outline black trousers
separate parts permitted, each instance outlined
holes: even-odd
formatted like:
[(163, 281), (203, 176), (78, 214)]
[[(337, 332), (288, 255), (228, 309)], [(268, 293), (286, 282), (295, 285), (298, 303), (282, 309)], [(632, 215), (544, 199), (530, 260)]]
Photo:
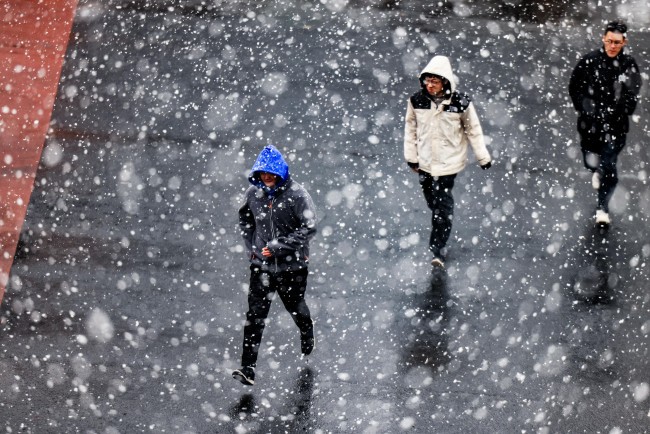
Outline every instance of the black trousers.
[(306, 333), (312, 330), (313, 324), (308, 307), (304, 299), (307, 283), (308, 269), (304, 268), (300, 270), (275, 273), (262, 271), (256, 266), (251, 266), (250, 285), (248, 297), (249, 308), (247, 312), (244, 333), (242, 360), (242, 367), (255, 367), (257, 360), (260, 343), (271, 304), (277, 291), (285, 307), (302, 333)]
[(436, 177), (420, 170), (419, 175), (419, 181), (422, 188), (425, 199), (429, 208), (432, 212), (432, 228), (429, 243), (429, 247), (434, 255), (440, 256), (441, 250), (445, 247), (451, 232), (454, 204), (452, 189), (454, 185), (456, 174)]
[(617, 169), (617, 159), (619, 154), (626, 144), (626, 134), (621, 134), (617, 136), (607, 136), (607, 140), (604, 140), (599, 152), (593, 152), (588, 150), (584, 145), (582, 149), (583, 155), (583, 159), (585, 167), (592, 172), (598, 171), (601, 176), (600, 188), (598, 190), (598, 208), (609, 213), (609, 202), (616, 186), (618, 182)]

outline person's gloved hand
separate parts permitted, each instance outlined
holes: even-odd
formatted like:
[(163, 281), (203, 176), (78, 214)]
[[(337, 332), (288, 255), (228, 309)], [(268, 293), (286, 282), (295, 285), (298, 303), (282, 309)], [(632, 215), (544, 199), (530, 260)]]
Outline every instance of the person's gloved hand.
[(489, 162), (485, 164), (480, 166), (483, 170), (485, 170), (489, 169), (492, 165), (492, 164), (493, 163)]
[(420, 164), (416, 163), (407, 162), (408, 165), (412, 171), (417, 172), (419, 171), (419, 165)]

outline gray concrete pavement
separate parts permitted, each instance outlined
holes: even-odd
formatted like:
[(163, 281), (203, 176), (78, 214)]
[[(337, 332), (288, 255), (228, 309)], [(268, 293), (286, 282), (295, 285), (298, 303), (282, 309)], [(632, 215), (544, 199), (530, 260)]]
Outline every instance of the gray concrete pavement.
[[(23, 247), (15, 263), (2, 307), (0, 349), (0, 426), (11, 432), (317, 432), (549, 432), (647, 433), (650, 406), (648, 260), (650, 256), (647, 89), (619, 166), (623, 177), (614, 199), (612, 228), (602, 233), (591, 225), (596, 199), (578, 154), (573, 113), (564, 90), (578, 54), (594, 46), (599, 29), (568, 23), (541, 26), (456, 17), (433, 19), (349, 7), (344, 15), (315, 4), (318, 10), (288, 6), (220, 16), (110, 9), (79, 16), (66, 62), (49, 139), (28, 213)], [(246, 389), (229, 377), (239, 360), (248, 272), (235, 221), (249, 166), (265, 143), (277, 144), (289, 157), (292, 174), (311, 191), (319, 211), (319, 232), (314, 242), (308, 302), (317, 322), (317, 348), (308, 360), (300, 359), (298, 334), (288, 314), (275, 302), (265, 333), (255, 387)], [(461, 87), (473, 93), (496, 164), (487, 172), (472, 164), (457, 178), (455, 219), (446, 272), (432, 272), (426, 248), (430, 217), (415, 177), (404, 165), (400, 146), (406, 97), (418, 86), (414, 76), (433, 54), (451, 55)], [(631, 33), (634, 54), (647, 72), (648, 33)]]

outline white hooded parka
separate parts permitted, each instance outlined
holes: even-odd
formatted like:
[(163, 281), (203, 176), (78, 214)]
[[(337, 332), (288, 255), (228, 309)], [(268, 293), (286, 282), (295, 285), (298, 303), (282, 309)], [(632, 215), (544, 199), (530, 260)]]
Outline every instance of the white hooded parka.
[(457, 92), (449, 58), (435, 55), (419, 75), (427, 73), (441, 76), (448, 80), (451, 86), (451, 94), (436, 107), (424, 88), (409, 98), (405, 121), (404, 146), (404, 155), (407, 163), (418, 163), (419, 169), (435, 176), (453, 175), (464, 169), (468, 156), (468, 143), (470, 144), (478, 162), (482, 166), (492, 161), (485, 144), (482, 129), (474, 106), (467, 95)]

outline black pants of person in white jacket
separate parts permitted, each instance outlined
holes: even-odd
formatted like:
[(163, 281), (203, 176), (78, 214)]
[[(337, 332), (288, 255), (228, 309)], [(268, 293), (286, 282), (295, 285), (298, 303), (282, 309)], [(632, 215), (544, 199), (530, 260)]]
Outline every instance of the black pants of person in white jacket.
[(435, 257), (442, 259), (442, 249), (445, 247), (451, 232), (454, 204), (452, 189), (454, 185), (456, 174), (443, 176), (433, 176), (426, 172), (419, 170), (419, 181), (422, 188), (425, 199), (429, 208), (432, 212), (432, 226), (429, 243), (429, 247)]

